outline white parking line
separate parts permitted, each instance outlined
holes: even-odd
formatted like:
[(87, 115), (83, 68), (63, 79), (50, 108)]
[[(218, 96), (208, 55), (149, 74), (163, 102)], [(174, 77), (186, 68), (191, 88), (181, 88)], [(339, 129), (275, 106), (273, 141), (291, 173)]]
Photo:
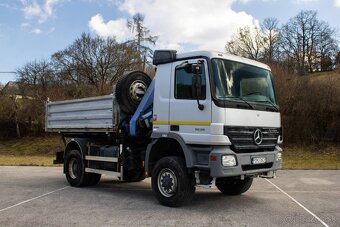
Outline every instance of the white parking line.
[(288, 197), (298, 205), (310, 214), (320, 222), (323, 226), (328, 227), (330, 226), (327, 224), (316, 215), (308, 209), (295, 199), (286, 192), (276, 185), (269, 180), (268, 179), (264, 179), (277, 189)]
[(7, 210), (18, 206), (32, 201), (48, 195), (54, 193), (65, 189), (70, 187), (71, 186), (67, 186), (62, 188), (46, 193), (41, 195), (27, 200), (21, 202), (5, 208), (1, 209), (0, 212), (6, 211)]

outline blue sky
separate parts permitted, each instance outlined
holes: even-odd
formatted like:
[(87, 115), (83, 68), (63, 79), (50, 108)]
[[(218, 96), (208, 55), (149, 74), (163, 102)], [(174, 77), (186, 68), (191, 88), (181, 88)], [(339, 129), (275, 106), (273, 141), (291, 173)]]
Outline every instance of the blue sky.
[[(223, 51), (226, 42), (239, 27), (255, 25), (261, 22), (268, 17), (276, 17), (282, 24), (302, 10), (317, 10), (319, 19), (326, 21), (334, 28), (340, 30), (340, 0), (208, 0), (128, 0), (0, 0), (0, 72), (12, 72), (30, 61), (44, 59), (48, 59), (54, 52), (64, 49), (74, 41), (81, 33), (86, 32), (103, 37), (115, 36), (118, 41), (128, 40), (132, 34), (126, 27), (126, 20), (131, 18), (135, 13), (139, 12), (145, 15), (145, 24), (151, 31), (152, 35), (159, 35), (159, 39), (155, 48), (170, 48), (182, 51), (197, 49), (210, 49)], [(15, 74), (8, 74), (0, 73), (0, 83), (5, 84), (8, 80), (15, 80)]]

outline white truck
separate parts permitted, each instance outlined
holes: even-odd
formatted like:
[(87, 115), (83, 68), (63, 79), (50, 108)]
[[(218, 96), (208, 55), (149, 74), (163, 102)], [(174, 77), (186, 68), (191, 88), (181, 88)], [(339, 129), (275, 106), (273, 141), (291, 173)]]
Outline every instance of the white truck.
[(133, 72), (123, 77), (114, 88), (111, 95), (64, 101), (46, 103), (46, 131), (60, 133), (65, 143), (65, 149), (56, 153), (55, 163), (63, 163), (67, 180), (71, 186), (79, 187), (98, 184), (102, 174), (110, 175), (127, 182), (139, 181), (151, 176), (152, 191), (160, 203), (166, 206), (180, 206), (192, 199), (196, 187), (216, 187), (225, 195), (238, 195), (247, 191), (250, 187), (254, 177), (275, 177), (276, 170), (280, 169), (282, 164), (281, 155), (282, 150), (279, 146), (283, 141), (279, 110), (270, 68), (266, 65), (255, 61), (224, 53), (205, 51), (192, 52), (179, 54), (173, 50), (157, 50), (154, 54), (153, 63), (156, 67), (156, 76), (152, 81), (144, 72)]

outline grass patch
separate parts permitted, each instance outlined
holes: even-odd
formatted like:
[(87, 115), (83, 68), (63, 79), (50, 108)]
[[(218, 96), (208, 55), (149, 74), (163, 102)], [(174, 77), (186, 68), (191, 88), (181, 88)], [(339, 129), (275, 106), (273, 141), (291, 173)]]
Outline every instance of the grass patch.
[(18, 139), (6, 139), (0, 138), (0, 165), (23, 166), (54, 166), (53, 163), (55, 152), (63, 148), (63, 143), (60, 137), (54, 136), (46, 136), (42, 137), (26, 137)]
[(54, 156), (24, 156), (6, 155), (0, 155), (0, 166), (56, 166), (58, 165), (53, 165), (53, 162)]
[(340, 145), (336, 144), (331, 145), (326, 145), (317, 147), (311, 146), (285, 146), (283, 153), (283, 169), (314, 169), (318, 170), (333, 169), (340, 169)]
[(28, 156), (53, 156), (57, 150), (63, 149), (63, 143), (60, 137), (56, 136), (44, 136), (42, 137), (26, 137), (18, 139), (6, 139), (0, 138), (0, 155)]

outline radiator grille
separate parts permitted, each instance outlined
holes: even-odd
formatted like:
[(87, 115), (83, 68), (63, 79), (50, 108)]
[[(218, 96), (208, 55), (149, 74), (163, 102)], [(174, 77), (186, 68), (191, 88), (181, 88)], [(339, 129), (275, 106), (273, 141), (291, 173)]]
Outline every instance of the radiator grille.
[[(280, 128), (272, 128), (250, 127), (232, 127), (224, 126), (224, 134), (228, 136), (232, 144), (231, 148), (234, 152), (239, 153), (248, 153), (259, 152), (274, 151), (280, 131)], [(254, 134), (257, 129), (261, 130), (262, 137), (262, 141), (260, 144), (256, 144), (254, 140)]]

